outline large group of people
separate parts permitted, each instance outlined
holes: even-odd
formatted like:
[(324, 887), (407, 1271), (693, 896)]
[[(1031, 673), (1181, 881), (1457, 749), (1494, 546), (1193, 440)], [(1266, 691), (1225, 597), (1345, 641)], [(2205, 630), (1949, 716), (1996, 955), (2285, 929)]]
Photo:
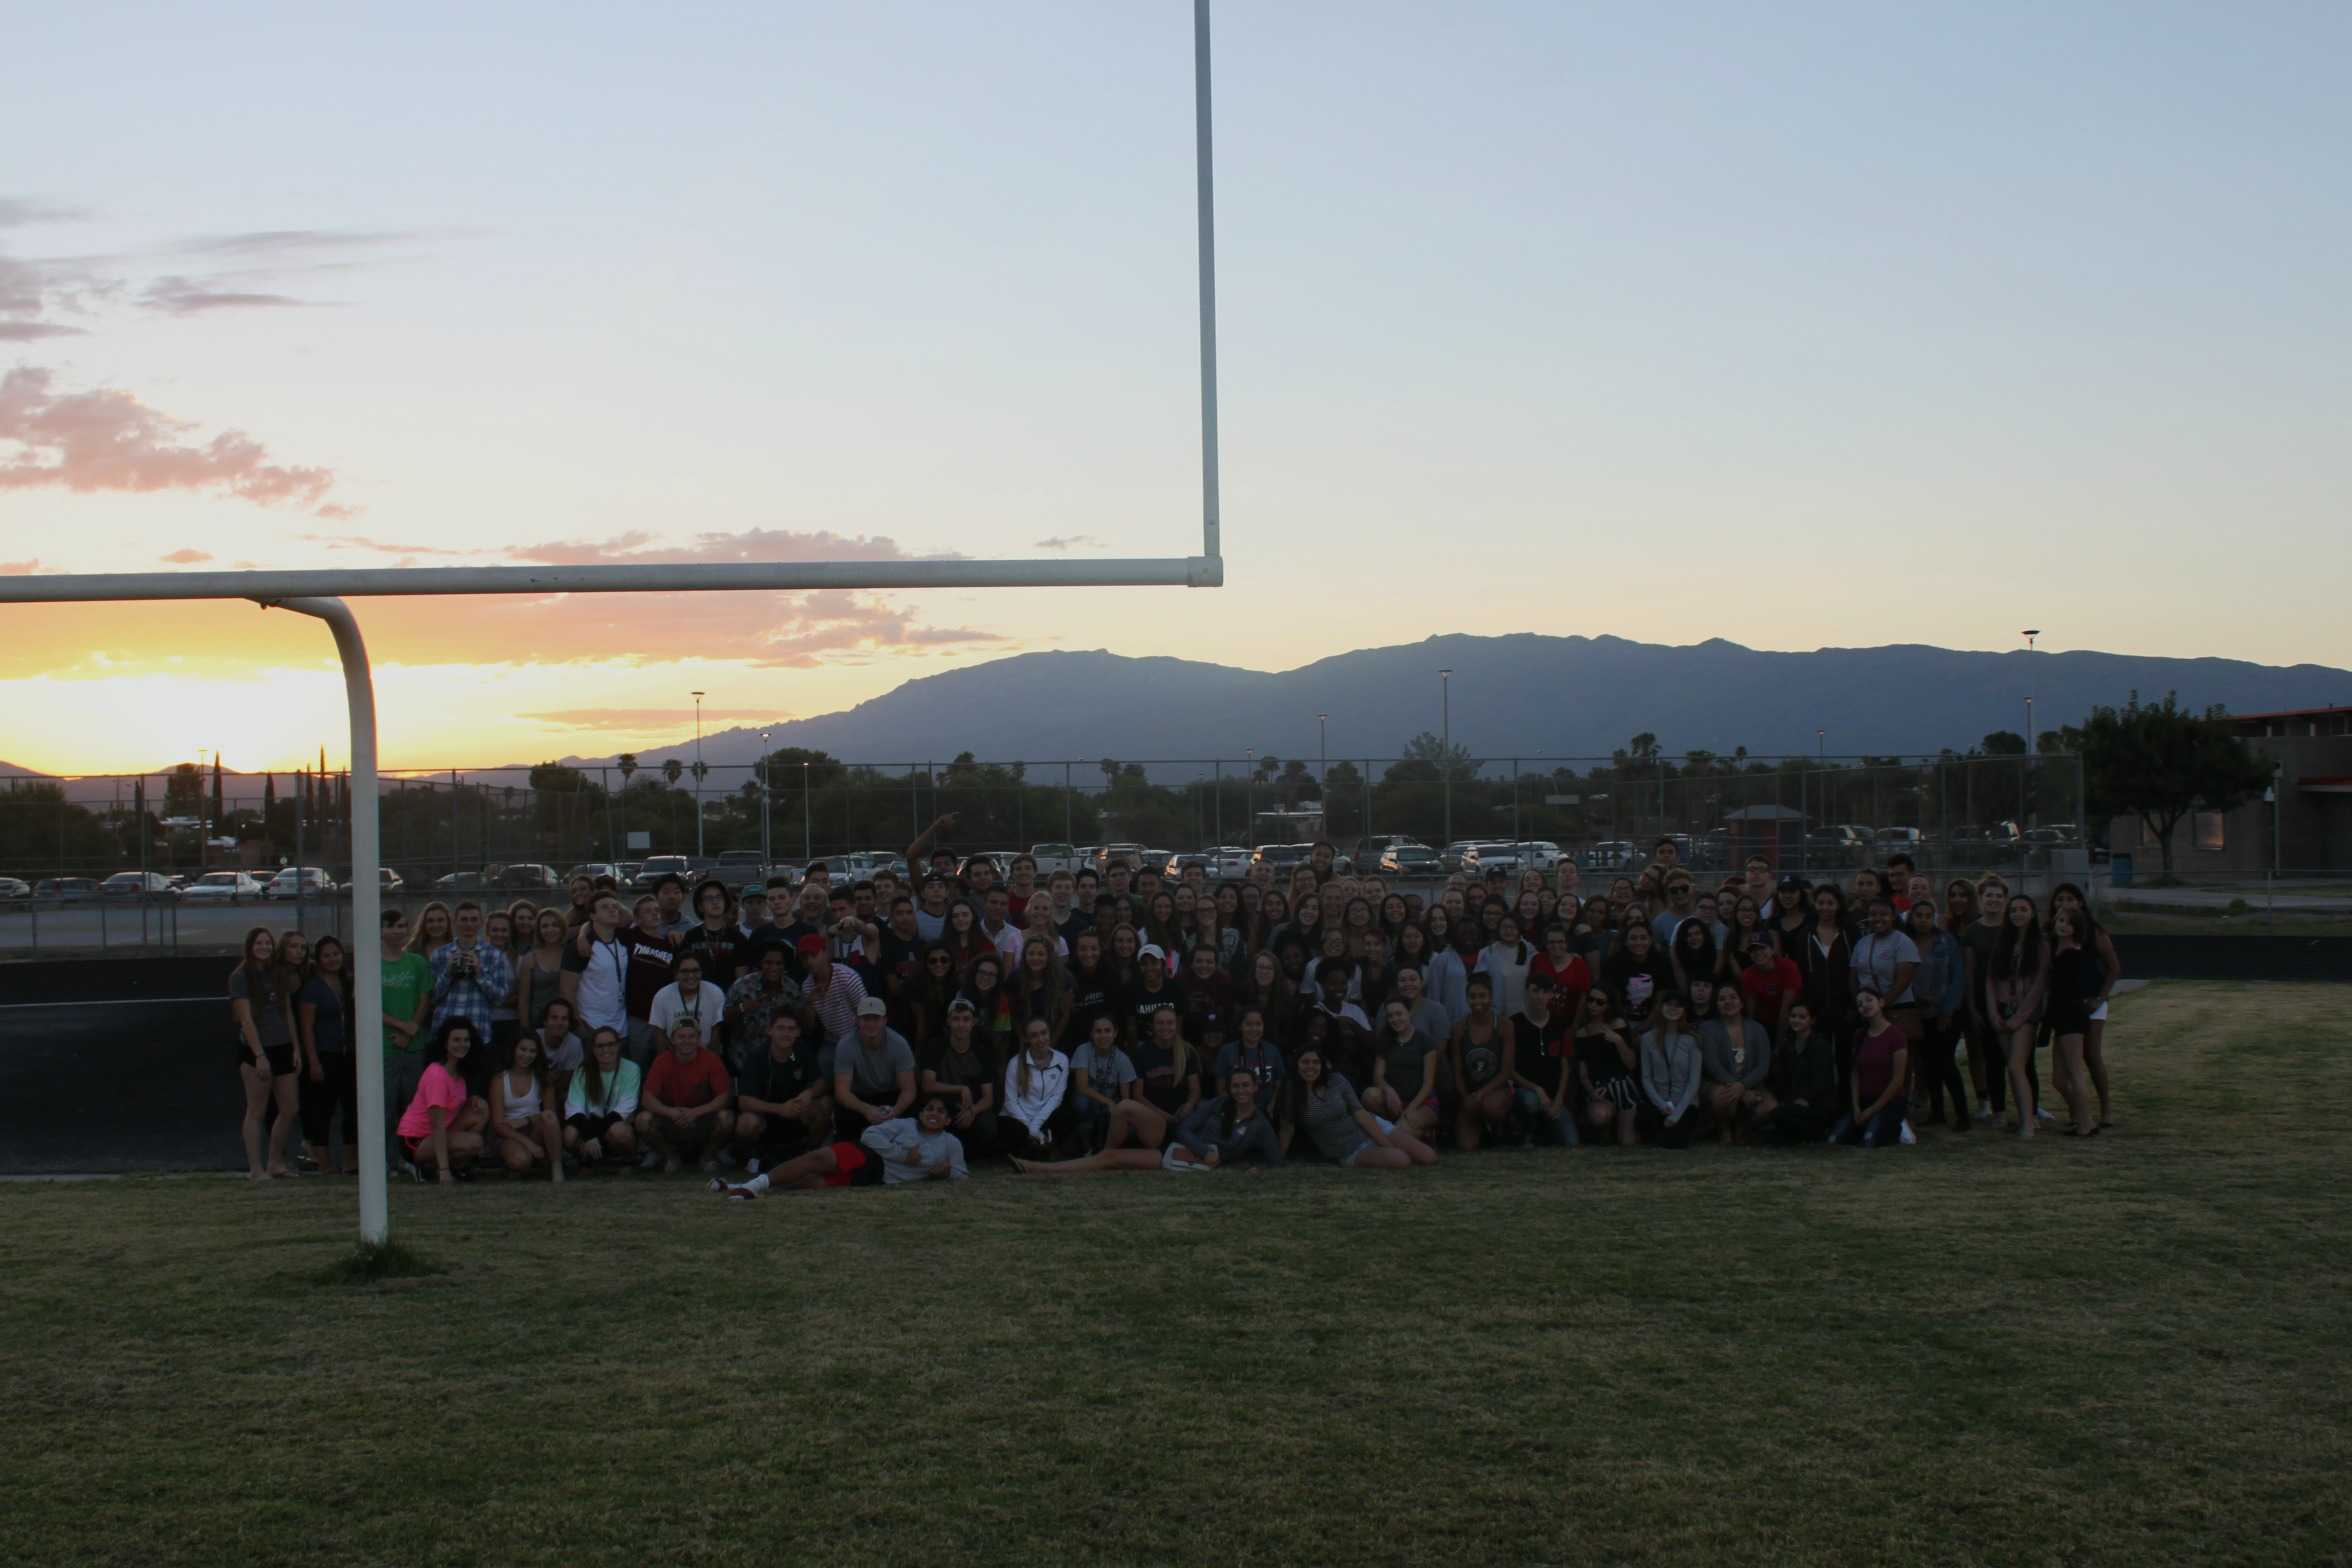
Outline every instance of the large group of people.
[[(967, 1177), (975, 1160), (1034, 1175), (1261, 1170), (1298, 1159), (1401, 1173), (1492, 1145), (1911, 1144), (1924, 1129), (2006, 1123), (2021, 1137), (2048, 1123), (2036, 1051), (2048, 1046), (2068, 1134), (2094, 1137), (2111, 1123), (2103, 1028), (2121, 963), (2079, 886), (2062, 882), (2038, 904), (1995, 874), (1936, 886), (1902, 853), (1837, 880), (1779, 874), (1762, 854), (1720, 879), (1700, 875), (1662, 838), (1648, 867), (1588, 890), (1578, 867), (1451, 878), (1427, 897), (1342, 872), (1328, 843), (1284, 877), (1261, 865), (1236, 881), (1124, 863), (1040, 875), (1030, 856), (961, 858), (939, 846), (951, 816), (908, 847), (909, 875), (836, 882), (823, 863), (749, 887), (666, 875), (640, 891), (576, 875), (561, 903), (386, 909), (380, 934), (386, 1127), (399, 1169), (421, 1180), (458, 1181), (482, 1166), (554, 1180), (612, 1168), (699, 1169), (724, 1196)], [(294, 1125), (321, 1171), (356, 1169), (357, 1089), (350, 1039), (361, 970), (338, 939), (253, 929), (229, 981), (250, 1174), (284, 1176)]]

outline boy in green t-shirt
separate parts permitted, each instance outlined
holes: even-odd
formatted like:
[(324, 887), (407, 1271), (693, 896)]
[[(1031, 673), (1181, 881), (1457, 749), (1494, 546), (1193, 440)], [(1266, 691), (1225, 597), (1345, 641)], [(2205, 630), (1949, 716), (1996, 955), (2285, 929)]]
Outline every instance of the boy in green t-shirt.
[(381, 920), (383, 948), (381, 962), (383, 1033), (382, 1073), (388, 1146), (392, 1131), (418, 1086), (423, 1063), (420, 1037), (431, 1001), (432, 977), (430, 964), (422, 954), (407, 951), (408, 923), (405, 914), (397, 908), (385, 908)]

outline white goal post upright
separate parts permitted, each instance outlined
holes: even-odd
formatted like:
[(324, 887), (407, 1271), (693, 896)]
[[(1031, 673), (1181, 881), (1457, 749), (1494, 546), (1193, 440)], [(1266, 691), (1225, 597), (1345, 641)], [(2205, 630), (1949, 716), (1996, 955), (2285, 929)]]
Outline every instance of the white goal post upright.
[[(376, 720), (371, 669), (359, 625), (345, 599), (354, 597), (627, 592), (894, 590), (957, 588), (1156, 586), (1215, 587), (1223, 585), (1217, 422), (1209, 0), (1193, 0), (1203, 496), (1202, 553), (1193, 556), (1074, 560), (982, 560), (476, 567), (34, 575), (0, 578), (0, 604), (240, 599), (321, 619), (333, 632), (346, 682), (350, 732), (352, 929), (346, 946), (362, 976), (381, 944), (380, 812)], [(376, 1247), (390, 1241), (382, 1072), (382, 999), (380, 985), (354, 985), (361, 1242)]]

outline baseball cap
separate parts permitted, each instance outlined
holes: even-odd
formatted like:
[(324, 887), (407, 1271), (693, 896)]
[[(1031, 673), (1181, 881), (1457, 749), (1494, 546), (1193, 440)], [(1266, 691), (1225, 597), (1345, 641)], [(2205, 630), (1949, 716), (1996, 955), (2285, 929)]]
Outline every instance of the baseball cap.
[(948, 1004), (947, 1011), (951, 1015), (959, 1012), (969, 1014), (976, 1014), (976, 1006), (966, 997), (959, 995)]
[(795, 948), (803, 955), (826, 952), (826, 940), (822, 935), (815, 933), (808, 933), (799, 938)]
[(867, 997), (857, 1007), (857, 1016), (861, 1018), (870, 1017), (887, 1017), (887, 1005), (881, 998)]
[(1146, 958), (1157, 960), (1165, 964), (1166, 960), (1166, 955), (1163, 949), (1155, 944), (1147, 944), (1139, 949), (1137, 956), (1139, 961)]

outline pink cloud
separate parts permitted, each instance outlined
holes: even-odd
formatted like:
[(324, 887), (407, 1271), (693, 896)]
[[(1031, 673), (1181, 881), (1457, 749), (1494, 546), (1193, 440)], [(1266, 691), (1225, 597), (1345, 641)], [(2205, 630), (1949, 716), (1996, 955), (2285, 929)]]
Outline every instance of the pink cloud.
[(53, 372), (26, 366), (0, 377), (0, 443), (13, 443), (19, 448), (13, 460), (0, 457), (0, 489), (60, 488), (76, 492), (219, 491), (261, 505), (318, 505), (335, 480), (331, 469), (272, 464), (265, 446), (239, 431), (225, 431), (198, 446), (185, 438), (197, 427), (164, 414), (117, 388), (61, 395), (53, 390)]
[(856, 561), (960, 558), (952, 555), (914, 556), (889, 536), (843, 535), (828, 530), (804, 531), (754, 528), (738, 532), (705, 532), (683, 545), (656, 545), (654, 535), (637, 529), (599, 541), (559, 541), (512, 547), (502, 553), (516, 560), (558, 565), (619, 563), (638, 564), (679, 564), (790, 561)]
[(21, 561), (9, 562), (0, 562), (0, 576), (17, 576), (34, 574), (40, 563), (36, 558)]
[(160, 560), (167, 564), (185, 565), (209, 562), (215, 558), (207, 552), (192, 548), (184, 547), (161, 556)]

